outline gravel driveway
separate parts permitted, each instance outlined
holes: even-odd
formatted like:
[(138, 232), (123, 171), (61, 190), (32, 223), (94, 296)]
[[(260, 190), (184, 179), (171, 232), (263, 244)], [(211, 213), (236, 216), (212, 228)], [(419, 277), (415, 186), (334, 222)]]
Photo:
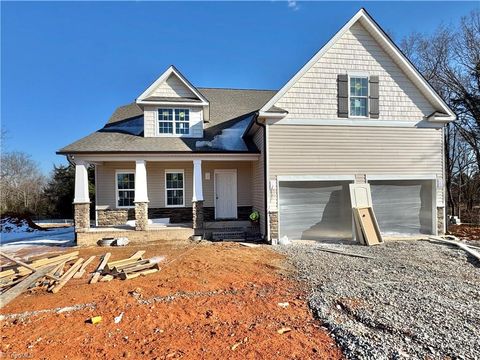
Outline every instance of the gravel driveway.
[[(480, 264), (474, 259), (468, 257), (464, 251), (441, 244), (435, 244), (424, 241), (394, 241), (375, 247), (367, 247), (351, 244), (292, 245), (275, 247), (278, 251), (287, 254), (289, 259), (298, 270), (298, 276), (310, 286), (310, 306), (316, 316), (330, 329), (348, 359), (391, 359), (416, 358), (442, 359), (449, 357), (456, 359), (480, 359)], [(372, 256), (376, 259), (357, 258), (319, 251), (318, 246)]]

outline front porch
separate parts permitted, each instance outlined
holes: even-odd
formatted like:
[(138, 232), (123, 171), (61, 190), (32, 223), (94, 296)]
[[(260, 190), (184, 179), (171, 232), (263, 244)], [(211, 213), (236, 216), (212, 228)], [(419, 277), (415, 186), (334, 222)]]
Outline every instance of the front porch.
[[(92, 245), (103, 238), (110, 237), (127, 237), (132, 242), (142, 242), (154, 240), (185, 240), (197, 234), (207, 239), (215, 238), (215, 232), (234, 230), (244, 233), (247, 238), (262, 238), (259, 227), (249, 222), (249, 216), (257, 207), (253, 200), (256, 186), (253, 180), (252, 171), (257, 168), (258, 154), (247, 154), (234, 160), (228, 157), (218, 157), (210, 159), (202, 159), (196, 158), (189, 161), (172, 157), (165, 159), (142, 159), (128, 160), (123, 158), (100, 161), (96, 157), (75, 159), (76, 169), (75, 194), (74, 206), (75, 210), (75, 231), (78, 245)], [(95, 219), (90, 219), (90, 199), (88, 195), (88, 185), (87, 169), (90, 164), (95, 165)]]

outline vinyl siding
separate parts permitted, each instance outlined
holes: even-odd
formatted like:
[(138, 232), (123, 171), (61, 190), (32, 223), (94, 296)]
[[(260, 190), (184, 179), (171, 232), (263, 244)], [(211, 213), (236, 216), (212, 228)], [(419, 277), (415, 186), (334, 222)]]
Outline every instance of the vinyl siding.
[(166, 81), (162, 82), (149, 96), (162, 97), (175, 97), (179, 98), (183, 97), (190, 98), (198, 98), (190, 89), (188, 89), (185, 85), (175, 74), (171, 74)]
[[(149, 204), (149, 208), (161, 208), (165, 207), (165, 170), (184, 170), (185, 207), (190, 207), (193, 194), (193, 162), (147, 162), (147, 181)], [(252, 200), (251, 182), (252, 166), (252, 162), (248, 161), (230, 162), (223, 161), (217, 162), (202, 162), (203, 180), (204, 206), (210, 207), (214, 207), (214, 169), (237, 169), (237, 196), (238, 206), (252, 206)], [(135, 170), (135, 164), (132, 162), (106, 162), (101, 165), (97, 165), (97, 206), (107, 206), (110, 208), (116, 208), (116, 202), (115, 173), (117, 169), (124, 169)], [(205, 179), (205, 172), (210, 172), (210, 180)]]
[(265, 186), (264, 171), (264, 159), (263, 155), (264, 149), (264, 132), (263, 128), (259, 128), (253, 137), (253, 141), (257, 147), (261, 152), (260, 158), (256, 161), (252, 162), (252, 177), (251, 175), (252, 203), (253, 209), (260, 213), (260, 230), (263, 236), (265, 233), (265, 202), (264, 198), (265, 194), (264, 190)]
[(286, 118), (299, 119), (337, 119), (337, 75), (358, 72), (366, 73), (379, 76), (379, 91), (380, 101), (379, 108), (380, 114), (379, 119), (394, 120), (420, 120), (434, 111), (432, 106), (403, 72), (361, 24), (357, 22), (325, 53), (313, 67), (309, 69), (275, 105), (290, 112)]
[[(429, 128), (362, 127), (309, 126), (274, 125), (269, 127), (269, 169), (270, 179), (274, 179), (280, 175), (355, 175), (356, 179), (361, 180), (363, 175), (404, 175), (430, 175), (435, 174), (440, 180), (443, 174), (442, 143), (442, 130)], [(443, 200), (443, 189), (437, 189), (437, 201)], [(270, 207), (275, 208), (277, 199), (273, 199)]]
[[(190, 111), (190, 118), (189, 122), (190, 132), (188, 135), (174, 135), (180, 137), (199, 138), (203, 138), (203, 112), (201, 107), (181, 107), (184, 108), (188, 108)], [(144, 137), (167, 136), (173, 136), (171, 135), (164, 135), (166, 134), (157, 135), (158, 119), (158, 110), (159, 106), (145, 106), (144, 111)], [(174, 107), (168, 106), (163, 106), (160, 108), (180, 108), (181, 106)]]

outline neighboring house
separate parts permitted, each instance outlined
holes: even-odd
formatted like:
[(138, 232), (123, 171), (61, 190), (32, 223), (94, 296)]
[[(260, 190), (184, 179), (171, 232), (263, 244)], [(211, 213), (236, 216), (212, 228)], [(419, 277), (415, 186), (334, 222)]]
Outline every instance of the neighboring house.
[[(172, 66), (138, 97), (134, 103), (118, 108), (102, 129), (59, 150), (76, 164), (75, 218), (79, 243), (90, 243), (102, 235), (102, 226), (117, 226), (136, 218), (136, 229), (129, 236), (139, 233), (144, 240), (147, 230), (161, 230), (155, 224), (149, 225), (148, 219), (168, 218), (170, 223), (164, 230), (180, 229), (201, 232), (219, 225), (225, 227), (248, 226), (248, 215), (254, 210), (260, 213), (259, 231), (263, 237), (272, 242), (285, 235), (292, 239), (319, 239), (352, 237), (352, 217), (348, 183), (367, 183), (371, 184), (373, 204), (381, 230), (387, 235), (417, 235), (442, 233), (445, 226), (444, 195), (444, 161), (443, 126), (456, 118), (454, 114), (363, 8), (309, 61), (278, 91), (196, 88)], [(96, 229), (90, 229), (87, 164), (94, 164), (96, 177)]]

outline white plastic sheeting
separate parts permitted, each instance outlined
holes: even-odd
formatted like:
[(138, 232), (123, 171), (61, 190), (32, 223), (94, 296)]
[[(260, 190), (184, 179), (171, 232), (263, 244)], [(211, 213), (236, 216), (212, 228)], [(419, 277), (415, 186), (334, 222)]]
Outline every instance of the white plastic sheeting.
[(302, 240), (352, 239), (352, 215), (349, 190), (349, 181), (284, 181), (279, 183), (279, 217), (280, 237), (286, 236), (291, 240)]
[(421, 234), (432, 234), (434, 212), (432, 199), (433, 195), (433, 186), (434, 182), (431, 180), (371, 180), (369, 183), (371, 187), (371, 191), (373, 206), (380, 229), (383, 234), (393, 236), (413, 236)]
[(224, 150), (237, 151), (244, 151), (248, 150), (248, 149), (242, 137), (243, 134), (250, 122), (253, 116), (248, 116), (248, 117), (238, 122), (231, 127), (223, 130), (220, 134), (215, 136), (211, 141), (196, 141), (196, 148), (208, 147), (216, 149)]

